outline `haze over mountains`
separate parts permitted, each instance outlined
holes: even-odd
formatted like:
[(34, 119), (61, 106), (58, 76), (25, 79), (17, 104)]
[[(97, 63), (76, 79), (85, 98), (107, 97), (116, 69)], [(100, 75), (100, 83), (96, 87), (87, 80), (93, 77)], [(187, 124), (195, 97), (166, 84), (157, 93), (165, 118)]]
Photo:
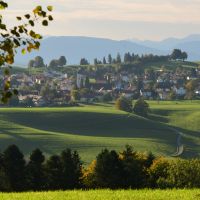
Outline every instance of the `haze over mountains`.
[(19, 53), (16, 57), (15, 65), (27, 66), (29, 60), (33, 58), (38, 55), (43, 57), (46, 64), (47, 64), (53, 59), (59, 58), (62, 55), (66, 56), (69, 64), (79, 64), (80, 59), (84, 57), (88, 59), (92, 64), (95, 57), (96, 58), (101, 59), (111, 53), (114, 57), (118, 53), (123, 54), (126, 52), (131, 52), (137, 54), (149, 54), (166, 55), (172, 52), (173, 48), (179, 48), (182, 50), (187, 52), (189, 56), (189, 60), (195, 61), (200, 59), (200, 35), (191, 35), (181, 39), (173, 38), (169, 38), (162, 41), (153, 41), (145, 40), (147, 41), (135, 40), (126, 40), (118, 41), (109, 39), (95, 38), (91, 37), (71, 36), (52, 36), (44, 39), (41, 43), (41, 47), (39, 51), (35, 51), (30, 54), (24, 56)]
[(196, 61), (196, 60), (200, 60), (200, 34), (193, 34), (195, 35), (190, 35), (186, 37), (181, 39), (175, 38), (168, 38), (164, 40), (160, 41), (153, 41), (147, 40), (143, 41), (139, 40), (129, 40), (131, 41), (141, 45), (159, 50), (163, 51), (167, 53), (171, 52), (173, 49), (178, 48), (182, 50), (187, 52), (189, 56), (189, 60)]

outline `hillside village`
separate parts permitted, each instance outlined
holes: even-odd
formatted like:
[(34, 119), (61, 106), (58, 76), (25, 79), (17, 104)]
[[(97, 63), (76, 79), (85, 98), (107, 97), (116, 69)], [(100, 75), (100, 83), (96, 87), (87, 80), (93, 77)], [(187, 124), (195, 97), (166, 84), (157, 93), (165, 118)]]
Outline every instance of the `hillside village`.
[[(158, 61), (151, 58), (155, 62), (150, 66), (145, 66), (145, 62), (126, 63), (121, 61), (117, 63), (117, 59), (112, 63), (99, 62), (96, 58), (93, 66), (88, 63), (81, 64), (78, 66), (72, 66), (52, 67), (44, 66), (36, 73), (30, 70), (34, 68), (33, 66), (24, 72), (17, 72), (17, 69), (11, 76), (11, 86), (19, 91), (19, 96), (14, 98), (10, 101), (10, 105), (15, 106), (54, 106), (71, 105), (77, 102), (87, 103), (96, 102), (106, 102), (114, 100), (120, 96), (133, 99), (137, 99), (141, 96), (146, 99), (159, 100), (193, 99), (200, 97), (200, 69), (198, 64), (190, 62), (177, 60), (166, 61), (166, 57), (160, 57)], [(152, 67), (154, 65), (157, 67)]]

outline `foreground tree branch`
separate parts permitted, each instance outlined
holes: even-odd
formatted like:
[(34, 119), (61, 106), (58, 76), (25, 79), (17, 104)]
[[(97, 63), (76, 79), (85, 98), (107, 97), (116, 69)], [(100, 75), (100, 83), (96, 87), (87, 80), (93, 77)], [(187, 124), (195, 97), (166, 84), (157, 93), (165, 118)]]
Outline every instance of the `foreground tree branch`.
[[(6, 25), (3, 21), (3, 17), (0, 13), (0, 36), (1, 34), (0, 41), (0, 67), (4, 69), (4, 74), (5, 76), (3, 84), (3, 88), (0, 89), (0, 99), (3, 103), (7, 103), (10, 98), (14, 95), (17, 95), (18, 93), (16, 89), (11, 89), (10, 78), (10, 74), (9, 65), (13, 64), (15, 56), (19, 47), (22, 47), (21, 53), (24, 54), (33, 50), (38, 50), (40, 46), (40, 41), (42, 38), (42, 36), (34, 31), (33, 28), (36, 24), (40, 24), (44, 26), (48, 26), (49, 22), (53, 20), (53, 16), (49, 14), (53, 10), (52, 6), (48, 6), (45, 10), (40, 6), (36, 6), (31, 13), (26, 14), (23, 16), (15, 16), (19, 24), (11, 28)], [(9, 6), (5, 1), (0, 1), (0, 10), (4, 10)]]

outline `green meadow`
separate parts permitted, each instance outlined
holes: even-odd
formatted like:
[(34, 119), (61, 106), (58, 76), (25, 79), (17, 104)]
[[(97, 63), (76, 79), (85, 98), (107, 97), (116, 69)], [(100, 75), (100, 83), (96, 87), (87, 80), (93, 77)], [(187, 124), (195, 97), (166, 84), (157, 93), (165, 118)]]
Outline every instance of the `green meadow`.
[(90, 199), (101, 200), (140, 200), (175, 200), (179, 199), (184, 200), (196, 200), (200, 199), (200, 190), (125, 190), (127, 191), (121, 190), (112, 191), (110, 190), (93, 190), (89, 191), (68, 191), (64, 192), (60, 191), (56, 192), (46, 192), (36, 193), (38, 192), (32, 193), (33, 192), (25, 193), (0, 193), (0, 199), (3, 200), (56, 200), (86, 200)]
[(189, 157), (196, 157), (200, 155), (200, 125), (199, 121), (200, 113), (200, 101), (195, 101), (159, 101), (161, 102), (151, 101), (149, 102), (151, 109), (151, 117), (149, 117), (153, 120), (158, 121), (173, 127), (182, 132), (182, 141), (184, 145), (185, 148), (183, 156), (184, 157), (188, 158)]
[(121, 111), (116, 110), (112, 104), (83, 105), (78, 107), (62, 108), (0, 108), (0, 149), (3, 150), (10, 144), (17, 144), (24, 153), (28, 154), (35, 148), (39, 148), (44, 151), (46, 155), (58, 153), (65, 148), (71, 148), (79, 152), (85, 164), (88, 164), (91, 160), (95, 159), (96, 155), (104, 148), (115, 149), (119, 151), (127, 144), (132, 145), (136, 150), (143, 151), (151, 151), (157, 155), (171, 156), (176, 150), (177, 132), (170, 129), (171, 126), (183, 132), (184, 136), (182, 140), (186, 148), (184, 155), (190, 157), (198, 155), (200, 151), (199, 145), (200, 139), (198, 132), (200, 128), (199, 120), (200, 112), (200, 101), (191, 102), (187, 101), (181, 102), (160, 102), (150, 101), (151, 113), (149, 119), (147, 119)]

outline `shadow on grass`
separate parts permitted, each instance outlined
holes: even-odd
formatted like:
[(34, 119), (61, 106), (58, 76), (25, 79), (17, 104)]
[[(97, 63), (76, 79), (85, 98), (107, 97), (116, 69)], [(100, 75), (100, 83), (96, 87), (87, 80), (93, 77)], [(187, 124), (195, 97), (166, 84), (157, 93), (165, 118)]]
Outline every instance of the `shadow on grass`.
[(152, 120), (153, 121), (165, 123), (168, 123), (169, 121), (167, 118), (160, 115), (152, 114), (151, 113), (148, 117), (148, 119)]

